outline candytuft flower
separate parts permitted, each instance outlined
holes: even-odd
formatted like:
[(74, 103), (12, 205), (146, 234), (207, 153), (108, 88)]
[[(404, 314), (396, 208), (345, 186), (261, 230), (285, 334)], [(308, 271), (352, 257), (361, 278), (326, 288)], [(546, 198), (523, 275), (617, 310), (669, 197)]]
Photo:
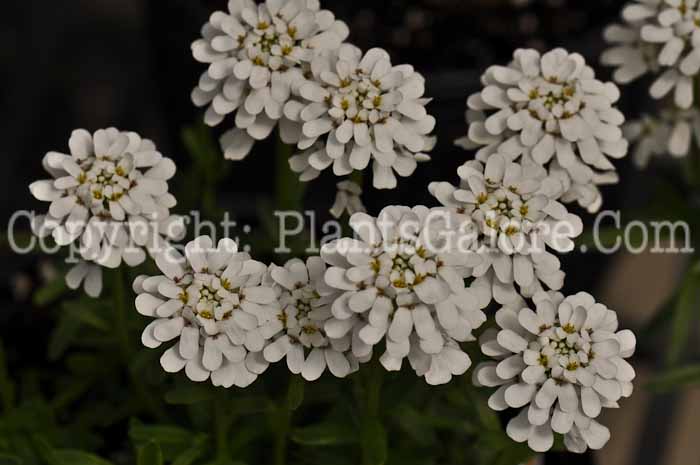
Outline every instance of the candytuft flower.
[(628, 143), (622, 136), (621, 126), (625, 116), (612, 105), (619, 99), (619, 91), (613, 83), (604, 83), (596, 79), (593, 69), (587, 66), (582, 56), (559, 48), (541, 55), (536, 50), (520, 49), (515, 51), (513, 61), (507, 66), (491, 66), (482, 77), (483, 89), (467, 100), (469, 129), (468, 136), (456, 142), (466, 148), (479, 147), (476, 158), (484, 162), (495, 153), (503, 155), (507, 160), (526, 159), (549, 168), (563, 168), (573, 183), (594, 185), (601, 174), (614, 173), (615, 168), (608, 158), (618, 159), (626, 155)]
[(327, 51), (316, 56), (311, 64), (311, 77), (298, 88), (303, 101), (291, 101), (285, 105), (285, 116), (302, 125), (302, 136), (297, 146), (302, 152), (289, 159), (292, 170), (301, 174), (300, 179), (307, 182), (332, 165), (335, 176), (343, 176), (355, 170), (364, 170), (372, 162), (374, 188), (393, 189), (398, 184), (394, 173), (404, 177), (409, 176), (414, 172), (417, 162), (430, 159), (424, 152), (431, 150), (435, 140), (428, 136), (435, 126), (435, 119), (426, 112), (425, 105), (430, 101), (424, 97), (424, 78), (409, 65), (393, 66), (387, 52), (376, 47), (364, 54), (356, 47), (345, 43), (339, 49)]
[(673, 100), (678, 108), (689, 109), (694, 101), (693, 79), (700, 70), (700, 2), (696, 0), (634, 0), (626, 5), (622, 11), (622, 15), (625, 25), (612, 25), (606, 31), (605, 38), (615, 46), (605, 52), (602, 58), (603, 63), (619, 67), (614, 76), (617, 81), (623, 83), (631, 81), (648, 72), (658, 76), (650, 88), (652, 98), (661, 99), (674, 90)]
[(135, 305), (138, 313), (155, 319), (143, 330), (142, 341), (146, 347), (155, 348), (172, 341), (176, 341), (162, 356), (160, 362), (165, 372), (174, 373), (183, 370), (191, 381), (202, 382), (211, 379), (212, 385), (227, 387), (247, 387), (269, 366), (262, 353), (267, 339), (263, 327), (278, 315), (279, 307), (274, 290), (262, 282), (268, 267), (252, 259), (247, 253), (237, 252), (237, 244), (229, 239), (222, 239), (215, 248), (209, 236), (201, 236), (186, 245), (184, 258), (173, 247), (157, 255), (156, 263), (163, 274), (149, 277), (141, 276), (136, 279), (133, 287), (137, 295)]
[(408, 357), (411, 367), (430, 384), (448, 383), (452, 376), (463, 374), (471, 364), (470, 359), (457, 343), (473, 340), (472, 332), (487, 319), (481, 309), (487, 305), (463, 285), (463, 267), (473, 266), (481, 260), (478, 256), (467, 251), (471, 240), (461, 229), (456, 217), (445, 209), (430, 209), (421, 206), (412, 208), (397, 206), (383, 208), (377, 219), (360, 212), (351, 217), (350, 224), (359, 239), (344, 238), (323, 246), (321, 257), (330, 265), (325, 274), (326, 284), (343, 292), (331, 306), (332, 318), (325, 323), (326, 334), (333, 338), (351, 337), (353, 354), (360, 359), (370, 358), (374, 346), (384, 339), (386, 350), (379, 360), (387, 370), (400, 370), (404, 358)]
[(483, 260), (469, 271), (472, 277), (479, 278), (477, 285), (481, 286), (501, 304), (514, 304), (520, 299), (520, 295), (531, 296), (544, 289), (543, 284), (549, 289), (558, 290), (563, 284), (564, 275), (557, 257), (548, 251), (569, 252), (575, 247), (572, 240), (582, 232), (582, 223), (579, 217), (568, 212), (565, 206), (557, 200), (561, 195), (563, 185), (557, 178), (548, 176), (544, 167), (526, 159), (520, 164), (507, 161), (503, 155), (496, 153), (488, 157), (485, 167), (480, 161), (468, 161), (457, 170), (461, 180), (459, 188), (443, 181), (429, 184), (429, 191), (446, 207), (472, 221), (476, 228), (477, 240), (474, 244), (474, 250)]
[(366, 210), (361, 200), (362, 190), (361, 186), (354, 182), (349, 180), (345, 180), (337, 183), (337, 192), (335, 201), (329, 212), (336, 218), (340, 218), (346, 211), (351, 217), (354, 213), (361, 212), (365, 212)]
[(694, 141), (696, 146), (700, 146), (700, 113), (697, 109), (681, 110), (674, 108), (662, 111), (656, 116), (644, 115), (638, 120), (628, 122), (624, 127), (625, 136), (634, 144), (634, 155), (635, 163), (640, 167), (645, 167), (652, 156), (665, 156), (669, 154), (675, 158), (681, 158), (687, 156), (690, 151)]
[(496, 319), (499, 328), (487, 330), (480, 339), (482, 353), (496, 360), (479, 364), (474, 373), (474, 381), (476, 385), (499, 388), (489, 397), (489, 406), (497, 412), (509, 408), (523, 409), (508, 423), (507, 434), (517, 442), (527, 442), (530, 448), (539, 452), (549, 450), (553, 444), (553, 433), (564, 434), (564, 443), (569, 451), (583, 453), (587, 448), (601, 449), (610, 438), (610, 431), (596, 420), (603, 408), (616, 408), (619, 400), (632, 394), (635, 371), (626, 359), (633, 355), (636, 342), (634, 334), (628, 330), (619, 331), (616, 313), (595, 301), (591, 295), (582, 292), (568, 297), (552, 292), (541, 292), (532, 297), (535, 309), (506, 307), (497, 312)]
[(283, 116), (283, 106), (289, 100), (297, 82), (302, 80), (316, 51), (326, 48), (337, 48), (348, 35), (348, 28), (343, 22), (336, 20), (330, 11), (321, 10), (318, 1), (270, 0), (257, 4), (251, 0), (231, 0), (228, 5), (228, 12), (216, 11), (202, 29), (202, 38), (191, 44), (195, 60), (209, 65), (192, 94), (194, 105), (208, 107), (203, 120), (210, 126), (217, 126), (228, 115), (235, 112), (235, 128), (224, 134), (221, 140), (225, 158), (233, 160), (243, 159), (250, 151), (255, 140), (266, 139), (280, 121), (280, 135), (287, 144), (298, 141), (300, 128)]
[(267, 362), (274, 363), (286, 357), (288, 369), (295, 374), (300, 374), (308, 381), (316, 381), (327, 368), (334, 376), (342, 378), (358, 369), (358, 360), (350, 350), (350, 335), (335, 339), (329, 338), (325, 329), (325, 322), (331, 318), (331, 307), (341, 292), (328, 286), (324, 280), (326, 265), (319, 256), (307, 258), (306, 262), (299, 259), (291, 259), (284, 266), (270, 265), (267, 283), (271, 284), (277, 295), (280, 305), (279, 313), (264, 328), (264, 333), (273, 335), (271, 340), (265, 348), (263, 354)]
[(169, 214), (169, 209), (176, 205), (176, 200), (168, 191), (168, 181), (176, 172), (175, 164), (156, 150), (156, 146), (149, 140), (143, 139), (136, 133), (109, 128), (99, 130), (92, 134), (82, 129), (74, 131), (69, 141), (70, 155), (54, 152), (47, 153), (43, 160), (44, 167), (54, 179), (36, 181), (29, 186), (31, 192), (38, 200), (50, 202), (48, 214), (34, 218), (32, 230), (41, 237), (51, 235), (58, 245), (77, 244), (82, 261), (66, 276), (69, 287), (77, 288), (84, 279), (86, 292), (92, 296), (98, 296), (101, 290), (101, 270), (84, 262), (91, 262), (106, 268), (117, 268), (123, 262), (130, 266), (137, 266), (145, 260), (146, 253), (164, 248), (168, 240), (181, 238), (184, 233), (183, 218)]

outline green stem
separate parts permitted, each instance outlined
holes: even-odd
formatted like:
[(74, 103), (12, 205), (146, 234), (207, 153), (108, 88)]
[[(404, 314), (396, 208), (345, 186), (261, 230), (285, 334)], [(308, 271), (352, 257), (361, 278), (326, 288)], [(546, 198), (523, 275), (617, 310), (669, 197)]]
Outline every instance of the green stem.
[(214, 435), (216, 443), (216, 457), (218, 463), (225, 463), (230, 460), (229, 437), (229, 429), (232, 422), (231, 418), (232, 414), (227, 407), (228, 402), (226, 389), (217, 389), (217, 392), (212, 401)]
[(363, 172), (359, 170), (354, 170), (350, 175), (349, 179), (357, 184), (361, 187), (363, 187)]
[(274, 457), (274, 465), (286, 465), (287, 443), (287, 437), (289, 432), (291, 420), (291, 412), (285, 404), (279, 410), (276, 421), (275, 428)]
[(123, 267), (119, 267), (112, 272), (115, 321), (116, 330), (120, 355), (131, 385), (142, 404), (152, 415), (161, 420), (168, 418), (163, 406), (162, 401), (151, 394), (146, 387), (132, 372), (130, 367), (136, 348), (132, 346), (129, 332), (126, 299), (126, 287), (125, 283), (127, 278)]
[(132, 359), (131, 357), (133, 349), (130, 344), (127, 320), (127, 310), (125, 300), (125, 281), (126, 277), (124, 272), (123, 267), (118, 267), (113, 272), (113, 292), (115, 311), (117, 336), (120, 349), (120, 354), (127, 368)]
[(386, 462), (387, 455), (386, 433), (382, 424), (380, 414), (381, 396), (381, 392), (384, 379), (384, 369), (377, 360), (372, 360), (366, 370), (364, 381), (364, 385), (361, 390), (364, 394), (364, 415), (362, 419), (362, 465), (380, 465)]
[(275, 208), (282, 210), (289, 210), (300, 211), (302, 208), (304, 191), (306, 187), (306, 183), (300, 182), (297, 174), (291, 171), (289, 164), (289, 159), (293, 152), (293, 147), (283, 143), (282, 141), (278, 139), (276, 149), (276, 189), (275, 193), (276, 197)]

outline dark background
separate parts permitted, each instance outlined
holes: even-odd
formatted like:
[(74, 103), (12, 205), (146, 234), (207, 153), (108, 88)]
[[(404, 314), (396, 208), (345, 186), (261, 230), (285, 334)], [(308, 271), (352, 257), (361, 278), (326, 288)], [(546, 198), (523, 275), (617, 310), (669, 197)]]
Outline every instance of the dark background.
[[(33, 180), (44, 177), (40, 159), (48, 150), (66, 151), (71, 130), (81, 127), (91, 130), (111, 126), (134, 131), (155, 141), (161, 152), (174, 159), (179, 168), (177, 177), (187, 177), (190, 160), (181, 139), (181, 129), (200, 121), (202, 113), (191, 104), (189, 94), (205, 66), (193, 61), (189, 46), (212, 11), (225, 8), (226, 0), (5, 0), (0, 20), (0, 213), (4, 226), (16, 209), (47, 208), (32, 199), (26, 186)], [(428, 109), (437, 119), (438, 143), (430, 163), (422, 164), (410, 179), (401, 179), (395, 191), (373, 191), (367, 182), (365, 202), (372, 214), (388, 203), (433, 204), (425, 186), (432, 180), (456, 181), (456, 168), (472, 155), (452, 146), (452, 141), (466, 132), (464, 113), (466, 96), (478, 88), (480, 73), (491, 64), (508, 62), (514, 48), (533, 47), (542, 50), (559, 46), (581, 53), (603, 78), (611, 74), (597, 63), (603, 49), (602, 28), (617, 19), (622, 1), (432, 0), (412, 1), (324, 0), (321, 5), (349, 24), (351, 34), (349, 40), (365, 50), (375, 46), (389, 50), (395, 64), (410, 63), (427, 77), (427, 96), (434, 98)], [(0, 334), (9, 350), (10, 368), (32, 363), (44, 364), (44, 346), (27, 343), (27, 333), (37, 342), (46, 338), (50, 324), (26, 297), (52, 271), (45, 258), (38, 255), (16, 256), (3, 247), (0, 258), (6, 266), (0, 267)], [(243, 223), (254, 223), (256, 204), (272, 194), (274, 143), (258, 143), (247, 159), (233, 165), (217, 196), (218, 205)], [(622, 184), (604, 190), (606, 209), (629, 209), (645, 203), (650, 193), (646, 187), (659, 167), (640, 173), (628, 159), (618, 162)], [(563, 260), (569, 291), (595, 290), (609, 259), (605, 256), (572, 254)], [(325, 212), (334, 200), (336, 179), (327, 172), (309, 188), (305, 206)], [(632, 116), (648, 101), (642, 84), (624, 88), (623, 107)], [(640, 463), (658, 463), (658, 441), (645, 441), (634, 455)], [(663, 438), (667, 429), (661, 417), (650, 418), (645, 438)], [(641, 347), (641, 356), (654, 364), (654, 354)], [(232, 125), (228, 120), (214, 131), (218, 134)], [(593, 217), (580, 212), (589, 226)], [(665, 412), (666, 402), (655, 410)]]

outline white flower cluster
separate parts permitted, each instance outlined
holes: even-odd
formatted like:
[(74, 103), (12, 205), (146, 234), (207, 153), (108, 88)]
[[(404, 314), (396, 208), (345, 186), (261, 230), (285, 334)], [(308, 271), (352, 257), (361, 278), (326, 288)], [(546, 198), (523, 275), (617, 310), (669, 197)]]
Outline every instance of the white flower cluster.
[(565, 206), (557, 200), (561, 195), (563, 187), (559, 179), (548, 175), (546, 169), (530, 160), (524, 160), (519, 164), (508, 161), (502, 154), (496, 153), (489, 156), (485, 166), (479, 161), (468, 161), (457, 170), (461, 181), (459, 188), (443, 181), (429, 184), (429, 190), (444, 206), (464, 217), (476, 227), (477, 239), (474, 243), (474, 250), (483, 260), (470, 270), (471, 276), (477, 279), (475, 286), (481, 286), (501, 304), (506, 305), (518, 304), (521, 295), (529, 297), (543, 289), (543, 282), (549, 289), (558, 290), (563, 286), (564, 272), (560, 270), (560, 261), (547, 248), (560, 252), (570, 252), (574, 246), (572, 239), (582, 233), (582, 223), (579, 217), (568, 212)]
[(341, 292), (326, 284), (325, 279), (326, 265), (320, 257), (309, 257), (305, 263), (299, 259), (291, 259), (282, 267), (271, 264), (268, 275), (268, 281), (273, 287), (280, 305), (276, 318), (269, 321), (263, 330), (267, 334), (273, 334), (274, 341), (264, 348), (264, 356), (267, 361), (273, 363), (286, 357), (288, 368), (294, 374), (301, 374), (307, 381), (314, 381), (319, 378), (327, 367), (333, 375), (341, 378), (358, 369), (359, 362), (367, 359), (358, 360), (350, 350), (351, 340), (348, 334), (338, 338), (329, 338), (324, 325), (332, 317), (331, 307)]
[(689, 110), (679, 110), (674, 108), (661, 111), (658, 116), (644, 115), (638, 120), (629, 121), (623, 128), (625, 136), (630, 142), (635, 144), (633, 152), (635, 163), (640, 167), (646, 167), (651, 157), (656, 156), (663, 156), (669, 154), (675, 158), (686, 157), (693, 146), (700, 147), (700, 112), (694, 108)]
[(428, 136), (435, 126), (435, 119), (426, 112), (425, 105), (430, 101), (424, 97), (424, 78), (409, 65), (393, 66), (387, 52), (376, 47), (363, 54), (360, 49), (347, 43), (337, 49), (321, 52), (312, 60), (310, 78), (299, 87), (300, 99), (291, 101), (284, 106), (285, 117), (302, 125), (302, 134), (297, 146), (302, 152), (292, 157), (289, 162), (292, 170), (301, 174), (300, 179), (306, 181), (313, 179), (331, 165), (335, 176), (347, 175), (354, 170), (364, 170), (372, 162), (374, 188), (393, 189), (397, 183), (394, 173), (406, 178), (414, 172), (417, 162), (430, 159), (424, 152), (432, 149), (435, 140)]
[(43, 160), (43, 166), (54, 179), (36, 181), (28, 187), (35, 198), (50, 203), (48, 214), (36, 217), (32, 224), (33, 232), (42, 237), (51, 235), (57, 244), (63, 246), (77, 244), (82, 261), (67, 274), (66, 281), (70, 288), (78, 288), (83, 280), (86, 293), (94, 297), (99, 296), (102, 288), (101, 267), (116, 268), (123, 262), (132, 267), (141, 264), (146, 258), (146, 253), (165, 248), (168, 239), (179, 239), (184, 233), (183, 218), (169, 214), (169, 209), (176, 205), (176, 200), (168, 191), (168, 180), (176, 173), (174, 162), (157, 151), (154, 143), (133, 132), (123, 132), (113, 128), (99, 130), (92, 134), (82, 129), (74, 131), (69, 141), (70, 155), (56, 152), (48, 152)]
[(514, 52), (514, 60), (507, 66), (491, 66), (482, 77), (483, 89), (469, 97), (467, 117), (469, 125), (468, 135), (456, 142), (467, 149), (479, 147), (476, 158), (485, 163), (491, 155), (500, 154), (511, 162), (519, 158), (541, 165), (560, 176), (565, 175), (569, 189), (562, 199), (576, 201), (593, 211), (601, 204), (597, 184), (618, 180), (615, 169), (609, 158), (617, 159), (626, 155), (628, 146), (620, 128), (624, 120), (624, 115), (613, 106), (619, 97), (619, 91), (613, 83), (604, 83), (596, 79), (593, 71), (579, 54), (569, 54), (565, 49), (555, 49), (542, 55), (532, 49), (519, 49)]
[(317, 0), (269, 0), (257, 5), (253, 0), (230, 0), (227, 12), (216, 11), (202, 29), (202, 38), (192, 44), (193, 57), (198, 61), (209, 65), (192, 94), (192, 99), (196, 106), (208, 106), (204, 119), (208, 125), (215, 126), (222, 122), (225, 116), (235, 112), (235, 128), (226, 133), (221, 140), (225, 158), (239, 161), (249, 153), (255, 140), (266, 139), (279, 121), (281, 138), (290, 144), (298, 140), (299, 127), (284, 116), (283, 108), (310, 65), (316, 51), (326, 48), (336, 48), (348, 37), (348, 28), (343, 22), (336, 20), (330, 11), (321, 10)]
[(605, 51), (601, 59), (604, 64), (617, 67), (613, 78), (620, 83), (627, 83), (647, 73), (651, 73), (658, 76), (650, 88), (651, 97), (661, 99), (673, 91), (673, 99), (677, 108), (688, 109), (692, 106), (694, 99), (693, 79), (700, 72), (700, 2), (696, 0), (635, 0), (628, 3), (621, 12), (624, 25), (618, 24), (611, 25), (605, 32), (605, 39), (614, 46)]
[(156, 264), (163, 274), (151, 277), (141, 276), (136, 279), (133, 287), (137, 295), (135, 303), (138, 313), (155, 319), (143, 330), (142, 341), (146, 347), (155, 348), (164, 343), (176, 341), (162, 356), (161, 364), (165, 371), (172, 373), (184, 370), (189, 379), (200, 382), (210, 379), (215, 386), (230, 386), (246, 387), (268, 368), (268, 363), (263, 356), (266, 341), (271, 336), (265, 331), (267, 322), (277, 317), (279, 305), (273, 288), (262, 283), (268, 268), (264, 264), (251, 259), (247, 253), (237, 251), (237, 244), (229, 239), (222, 239), (216, 248), (208, 236), (201, 236), (186, 245), (184, 258), (173, 247), (156, 256)]
[(201, 236), (186, 245), (184, 257), (173, 247), (156, 256), (156, 263), (163, 275), (139, 276), (132, 285), (137, 294), (135, 305), (138, 313), (155, 319), (143, 330), (142, 341), (146, 347), (156, 348), (165, 343), (176, 341), (162, 356), (161, 364), (165, 371), (175, 373), (184, 369), (188, 378), (196, 382), (210, 381), (217, 387), (247, 387), (272, 364), (286, 357), (289, 370), (311, 382), (318, 379), (327, 367), (334, 376), (343, 377), (358, 369), (359, 361), (350, 351), (350, 337), (330, 338), (323, 327), (331, 317), (331, 306), (340, 292), (327, 285), (324, 280), (326, 265), (319, 257), (311, 257), (305, 262), (293, 258), (283, 267), (272, 265), (268, 267), (243, 252), (238, 252), (237, 244), (229, 239), (222, 239), (216, 248), (209, 236)]
[(554, 433), (562, 434), (568, 450), (582, 454), (587, 448), (600, 449), (606, 444), (610, 436), (610, 431), (596, 420), (603, 408), (617, 408), (619, 399), (631, 396), (635, 371), (625, 359), (633, 354), (636, 342), (634, 335), (628, 330), (619, 331), (616, 313), (599, 304), (587, 293), (579, 293), (568, 297), (552, 292), (540, 292), (533, 297), (534, 309), (526, 308), (504, 307), (496, 313), (498, 328), (486, 330), (480, 339), (482, 353), (496, 360), (481, 363), (474, 372), (474, 382), (478, 385), (498, 388), (489, 399), (489, 406), (497, 412), (509, 408), (522, 409), (519, 414), (508, 423), (507, 434), (516, 441), (528, 443), (529, 447), (538, 452), (549, 450), (553, 444)]
[(331, 305), (332, 318), (325, 323), (326, 334), (334, 338), (350, 337), (352, 353), (361, 360), (371, 357), (374, 346), (383, 341), (386, 349), (379, 360), (387, 370), (399, 370), (406, 356), (412, 368), (430, 384), (448, 383), (453, 376), (465, 373), (472, 361), (457, 343), (474, 340), (472, 332), (484, 322), (486, 317), (482, 310), (488, 303), (488, 299), (465, 287), (463, 269), (480, 261), (478, 256), (468, 252), (460, 253), (458, 249), (467, 250), (471, 239), (460, 230), (457, 218), (447, 210), (390, 206), (383, 209), (376, 219), (360, 212), (352, 216), (350, 223), (359, 239), (344, 238), (328, 244), (322, 249), (322, 257), (330, 266), (325, 274), (326, 284), (343, 292)]

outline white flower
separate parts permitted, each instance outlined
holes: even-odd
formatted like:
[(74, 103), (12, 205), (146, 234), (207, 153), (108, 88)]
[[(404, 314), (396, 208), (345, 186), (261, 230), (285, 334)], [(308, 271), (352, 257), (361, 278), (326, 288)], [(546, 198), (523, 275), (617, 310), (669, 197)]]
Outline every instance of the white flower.
[[(178, 239), (185, 233), (183, 219), (170, 214), (169, 209), (176, 205), (176, 200), (168, 191), (168, 180), (175, 174), (176, 168), (174, 162), (157, 151), (154, 143), (132, 132), (121, 132), (113, 128), (95, 131), (94, 136), (82, 129), (74, 131), (69, 141), (70, 155), (50, 151), (43, 159), (44, 167), (54, 179), (36, 181), (29, 186), (31, 192), (38, 200), (50, 202), (48, 214), (34, 218), (32, 225), (34, 232), (41, 237), (52, 235), (58, 245), (77, 244), (82, 259), (109, 268), (117, 268), (123, 261), (129, 266), (137, 266), (145, 260), (147, 251), (151, 253), (164, 247), (168, 239)], [(101, 287), (101, 277), (96, 277), (96, 268), (80, 265), (66, 278), (70, 287), (77, 288), (87, 274), (86, 289), (90, 295), (98, 295)]]
[(71, 289), (76, 290), (83, 284), (84, 290), (89, 297), (97, 298), (101, 293), (103, 285), (102, 274), (102, 267), (82, 260), (68, 271), (65, 278), (67, 286)]
[(340, 218), (346, 211), (351, 217), (354, 213), (361, 212), (365, 212), (366, 210), (361, 200), (362, 190), (361, 186), (352, 181), (347, 180), (337, 183), (337, 192), (335, 201), (329, 212), (336, 218)]
[(184, 258), (173, 247), (156, 256), (156, 263), (163, 275), (149, 277), (141, 276), (134, 281), (134, 290), (138, 295), (134, 304), (139, 313), (156, 319), (143, 330), (142, 341), (146, 347), (154, 348), (171, 341), (177, 341), (161, 356), (161, 365), (166, 372), (174, 373), (183, 370), (191, 381), (202, 382), (210, 378), (213, 385), (247, 387), (269, 366), (262, 353), (266, 340), (263, 327), (279, 313), (279, 307), (274, 290), (261, 284), (267, 268), (263, 263), (252, 260), (247, 253), (237, 252), (237, 244), (229, 239), (222, 239), (215, 249), (209, 236), (202, 236), (187, 244)]
[(480, 364), (473, 373), (476, 385), (499, 388), (489, 397), (489, 406), (497, 411), (513, 408), (522, 408), (521, 412), (508, 423), (507, 434), (517, 442), (526, 442), (535, 451), (542, 452), (550, 449), (553, 443), (553, 432), (565, 435), (564, 442), (569, 451), (582, 453), (588, 448), (601, 449), (611, 436), (609, 430), (595, 420), (604, 408), (617, 408), (619, 399), (631, 396), (635, 371), (625, 359), (633, 354), (636, 342), (634, 334), (628, 330), (618, 331), (617, 313), (594, 301), (591, 295), (582, 292), (565, 298), (560, 294), (540, 292), (532, 299), (536, 309), (505, 307), (497, 312), (496, 318), (499, 328), (487, 330), (480, 339), (482, 353), (496, 360)]
[(403, 177), (409, 176), (415, 171), (417, 161), (430, 159), (424, 152), (432, 149), (435, 140), (427, 136), (435, 127), (435, 119), (426, 112), (425, 105), (430, 101), (424, 97), (424, 78), (409, 65), (393, 66), (387, 52), (376, 47), (363, 55), (358, 48), (345, 43), (339, 49), (317, 54), (311, 65), (311, 76), (299, 89), (303, 102), (291, 101), (285, 107), (285, 116), (302, 124), (302, 136), (297, 147), (303, 151), (290, 159), (291, 169), (300, 173), (302, 182), (310, 180), (332, 165), (335, 176), (343, 176), (355, 170), (364, 170), (372, 160), (373, 186), (379, 189), (394, 189), (397, 183), (394, 172)]
[(267, 138), (279, 120), (281, 138), (288, 143), (296, 143), (301, 129), (294, 123), (283, 117), (283, 107), (290, 97), (296, 82), (302, 80), (316, 51), (326, 48), (337, 48), (348, 35), (348, 27), (342, 22), (336, 20), (331, 12), (320, 9), (318, 2), (311, 0), (270, 0), (257, 4), (251, 0), (231, 0), (228, 5), (228, 13), (216, 11), (202, 30), (202, 38), (192, 43), (192, 51), (196, 60), (209, 65), (192, 94), (192, 99), (196, 106), (208, 106), (204, 119), (208, 125), (215, 126), (222, 122), (226, 115), (236, 112), (234, 129), (224, 134), (221, 143), (227, 159), (241, 160), (249, 153), (254, 141)]
[(326, 285), (324, 278), (326, 266), (322, 259), (316, 256), (308, 258), (305, 264), (301, 259), (291, 259), (282, 267), (271, 264), (269, 270), (269, 280), (275, 290), (281, 307), (275, 319), (271, 320), (263, 329), (264, 334), (272, 336), (273, 340), (265, 348), (263, 354), (267, 362), (274, 363), (286, 357), (288, 368), (294, 374), (301, 374), (307, 381), (315, 381), (320, 377), (327, 367), (334, 376), (342, 378), (358, 369), (358, 361), (350, 351), (350, 335), (337, 339), (328, 338), (324, 327), (325, 322), (331, 318), (331, 306), (341, 292)]
[(615, 168), (608, 158), (620, 158), (626, 155), (629, 143), (622, 137), (620, 126), (624, 121), (624, 115), (612, 106), (619, 99), (619, 91), (613, 83), (604, 83), (596, 79), (593, 71), (579, 54), (570, 54), (563, 49), (555, 49), (542, 55), (531, 49), (515, 50), (513, 61), (507, 66), (491, 66), (482, 77), (483, 89), (467, 99), (469, 130), (466, 141), (462, 138), (456, 142), (466, 148), (481, 147), (477, 153), (477, 159), (484, 161), (497, 152), (512, 161), (522, 156), (548, 168), (556, 161), (576, 183), (595, 185), (596, 175), (614, 172)]
[[(601, 57), (601, 63), (608, 66), (612, 66), (616, 68), (613, 74), (613, 79), (620, 84), (627, 84), (649, 72), (656, 73), (659, 67), (657, 57), (660, 47), (655, 44), (645, 43), (641, 37), (641, 28), (643, 23), (638, 20), (630, 21), (625, 25), (615, 24), (608, 26), (604, 32), (604, 39), (615, 46), (604, 51)], [(623, 9), (623, 17), (637, 18), (633, 9)]]
[[(652, 98), (659, 99), (664, 97), (674, 90), (674, 102), (680, 108), (687, 109), (692, 106), (694, 99), (693, 79), (700, 70), (700, 2), (696, 0), (636, 0), (627, 4), (622, 13), (626, 26), (614, 25), (606, 32), (606, 37), (610, 42), (622, 44), (605, 53), (603, 57), (606, 64), (621, 65), (623, 71), (618, 72), (615, 77), (618, 82), (628, 82), (649, 71), (655, 74), (661, 73), (649, 89)], [(641, 65), (641, 61), (645, 62), (646, 66)]]
[(579, 217), (568, 212), (565, 206), (556, 200), (561, 196), (562, 184), (557, 178), (547, 176), (547, 171), (538, 164), (525, 160), (520, 164), (509, 162), (497, 152), (489, 157), (485, 167), (478, 161), (468, 161), (457, 170), (461, 180), (460, 188), (445, 182), (429, 184), (429, 190), (443, 205), (471, 219), (476, 227), (477, 240), (473, 247), (483, 260), (470, 270), (473, 277), (484, 278), (493, 296), (502, 304), (518, 302), (519, 294), (513, 284), (520, 286), (522, 295), (531, 296), (542, 288), (542, 282), (551, 289), (559, 290), (563, 283), (564, 274), (559, 268), (559, 260), (547, 248), (560, 252), (570, 252), (574, 246), (572, 239), (582, 233), (582, 223)]
[(696, 146), (700, 146), (700, 112), (695, 109), (685, 110), (671, 109), (662, 111), (658, 116), (643, 115), (639, 120), (631, 121), (624, 126), (625, 136), (635, 145), (634, 156), (636, 164), (640, 167), (645, 167), (652, 156), (663, 156), (669, 154), (673, 157), (678, 158), (688, 156), (694, 139)]
[(333, 339), (351, 335), (353, 354), (360, 359), (370, 358), (373, 346), (384, 340), (387, 349), (379, 360), (387, 370), (399, 370), (406, 356), (419, 376), (424, 376), (429, 384), (447, 383), (453, 375), (463, 374), (471, 364), (468, 355), (460, 349), (458, 343), (473, 340), (472, 332), (485, 321), (482, 302), (472, 291), (465, 289), (462, 268), (479, 263), (479, 256), (468, 251), (471, 239), (463, 235), (456, 218), (448, 210), (391, 206), (383, 209), (377, 219), (361, 212), (351, 216), (350, 223), (359, 239), (344, 238), (325, 245), (322, 250), (322, 257), (330, 266), (324, 275), (327, 284), (344, 292), (334, 302), (331, 309), (333, 317), (325, 325), (326, 334)]

